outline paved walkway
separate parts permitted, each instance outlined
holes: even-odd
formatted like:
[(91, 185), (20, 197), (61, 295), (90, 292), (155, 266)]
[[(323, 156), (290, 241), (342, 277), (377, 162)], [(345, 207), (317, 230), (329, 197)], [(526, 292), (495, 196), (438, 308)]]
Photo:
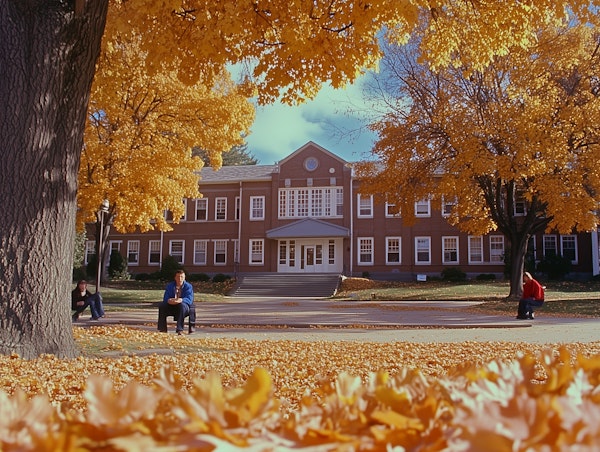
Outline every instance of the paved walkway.
[[(517, 320), (512, 316), (483, 314), (463, 309), (478, 303), (475, 302), (404, 301), (388, 302), (334, 301), (327, 299), (234, 298), (230, 297), (221, 302), (204, 302), (196, 304), (197, 324), (195, 337), (234, 337), (258, 340), (344, 340), (381, 342), (400, 341), (423, 342), (506, 341), (521, 341), (537, 343), (600, 342), (600, 320), (548, 317), (544, 317), (543, 308), (537, 313), (535, 321)], [(156, 330), (157, 310), (156, 306), (142, 309), (110, 310), (100, 323), (129, 325), (151, 330)], [(98, 323), (81, 319), (77, 325), (93, 325)], [(174, 323), (169, 320), (169, 331), (174, 332)]]

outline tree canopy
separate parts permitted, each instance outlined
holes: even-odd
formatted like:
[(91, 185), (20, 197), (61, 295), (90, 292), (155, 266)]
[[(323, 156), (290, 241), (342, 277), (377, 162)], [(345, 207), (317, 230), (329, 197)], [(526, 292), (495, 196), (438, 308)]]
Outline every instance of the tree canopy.
[(198, 145), (210, 150), (209, 157), (217, 168), (221, 165), (221, 153), (242, 142), (254, 118), (254, 107), (237, 88), (226, 71), (216, 74), (210, 85), (205, 85), (201, 79), (192, 86), (181, 82), (172, 69), (148, 74), (145, 70), (146, 52), (140, 48), (141, 38), (135, 35), (126, 39), (115, 39), (109, 42), (99, 60), (92, 91), (79, 176), (78, 204), (81, 221), (93, 222), (95, 213), (103, 199), (109, 200), (112, 225), (121, 232), (138, 229), (145, 231), (154, 228), (169, 230), (170, 226), (164, 217), (164, 210), (170, 210), (176, 219), (183, 215), (182, 199), (198, 197), (199, 172), (204, 161), (192, 155), (192, 147)]
[(599, 222), (597, 209), (600, 202), (600, 172), (597, 163), (600, 159), (600, 53), (596, 27), (581, 24), (559, 28), (548, 26), (538, 31), (535, 46), (528, 48), (514, 48), (506, 55), (496, 56), (483, 71), (473, 72), (464, 67), (450, 67), (434, 71), (423, 59), (418, 46), (390, 47), (384, 59), (385, 73), (379, 86), (388, 98), (389, 112), (371, 126), (380, 136), (373, 149), (375, 161), (359, 164), (356, 169), (364, 181), (362, 188), (400, 206), (405, 221), (414, 220), (414, 202), (430, 197), (441, 208), (442, 202), (452, 205), (449, 222), (472, 234), (484, 234), (498, 229), (510, 239), (512, 256), (511, 294), (518, 292), (527, 242), (533, 233), (550, 230), (567, 233), (592, 230)]

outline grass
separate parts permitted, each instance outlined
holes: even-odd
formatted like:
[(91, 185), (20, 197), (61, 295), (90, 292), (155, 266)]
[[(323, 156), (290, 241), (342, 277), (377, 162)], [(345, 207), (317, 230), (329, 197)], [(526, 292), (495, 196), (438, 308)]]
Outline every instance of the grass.
[[(340, 299), (369, 300), (373, 299), (387, 301), (431, 301), (435, 300), (456, 301), (478, 301), (482, 303), (471, 308), (476, 310), (497, 313), (515, 312), (517, 300), (507, 300), (510, 289), (509, 283), (504, 281), (484, 282), (471, 281), (460, 283), (456, 283), (437, 281), (402, 283), (398, 282), (379, 282), (354, 278), (349, 280), (347, 284), (343, 285), (335, 298)], [(590, 317), (600, 317), (600, 282), (594, 280), (586, 282), (542, 282), (546, 287), (546, 302), (543, 308), (545, 314)]]
[[(469, 309), (491, 312), (515, 312), (516, 300), (507, 301), (510, 287), (507, 281), (494, 281), (486, 282), (470, 281), (459, 283), (439, 281), (415, 282), (393, 282), (377, 281), (360, 278), (350, 278), (345, 280), (337, 294), (331, 299), (338, 300), (363, 300), (392, 301), (477, 301), (482, 303)], [(600, 281), (594, 280), (586, 282), (569, 282), (543, 281), (546, 288), (546, 302), (543, 308), (545, 314), (573, 316), (600, 317)], [(156, 281), (121, 281), (107, 283), (101, 290), (107, 311), (147, 308), (162, 300), (165, 283)], [(224, 299), (231, 284), (200, 283), (194, 282), (196, 302), (218, 302)]]

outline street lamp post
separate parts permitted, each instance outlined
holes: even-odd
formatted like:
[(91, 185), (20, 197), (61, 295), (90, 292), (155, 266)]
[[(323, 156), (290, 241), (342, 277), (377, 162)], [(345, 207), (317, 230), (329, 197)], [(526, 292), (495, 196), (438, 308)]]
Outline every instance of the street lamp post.
[(103, 240), (105, 221), (105, 217), (109, 211), (109, 201), (106, 199), (104, 199), (98, 210), (97, 214), (97, 218), (100, 224), (98, 240), (97, 264), (96, 285), (96, 293), (98, 293), (100, 289), (100, 285), (103, 268), (104, 261), (103, 256)]

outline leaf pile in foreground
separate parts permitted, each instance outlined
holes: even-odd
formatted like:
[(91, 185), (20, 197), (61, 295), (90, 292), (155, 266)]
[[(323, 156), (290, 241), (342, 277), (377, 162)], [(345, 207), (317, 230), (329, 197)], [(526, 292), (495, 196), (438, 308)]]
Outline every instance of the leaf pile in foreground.
[[(479, 343), (443, 344), (258, 341), (172, 337), (122, 328), (101, 328), (77, 331), (79, 342), (97, 341), (105, 334), (115, 339), (107, 347), (113, 350), (127, 342), (143, 342), (146, 346), (168, 342), (174, 354), (109, 358), (83, 358), (67, 361), (48, 356), (29, 361), (15, 357), (0, 357), (0, 365), (10, 371), (2, 376), (0, 398), (0, 450), (55, 450), (212, 450), (221, 447), (231, 450), (356, 450), (488, 450), (493, 444), (494, 450), (563, 449), (593, 450), (600, 441), (600, 357), (597, 343), (547, 347), (530, 354), (517, 352), (537, 346), (517, 343)], [(200, 353), (177, 352), (193, 346), (204, 348)]]

